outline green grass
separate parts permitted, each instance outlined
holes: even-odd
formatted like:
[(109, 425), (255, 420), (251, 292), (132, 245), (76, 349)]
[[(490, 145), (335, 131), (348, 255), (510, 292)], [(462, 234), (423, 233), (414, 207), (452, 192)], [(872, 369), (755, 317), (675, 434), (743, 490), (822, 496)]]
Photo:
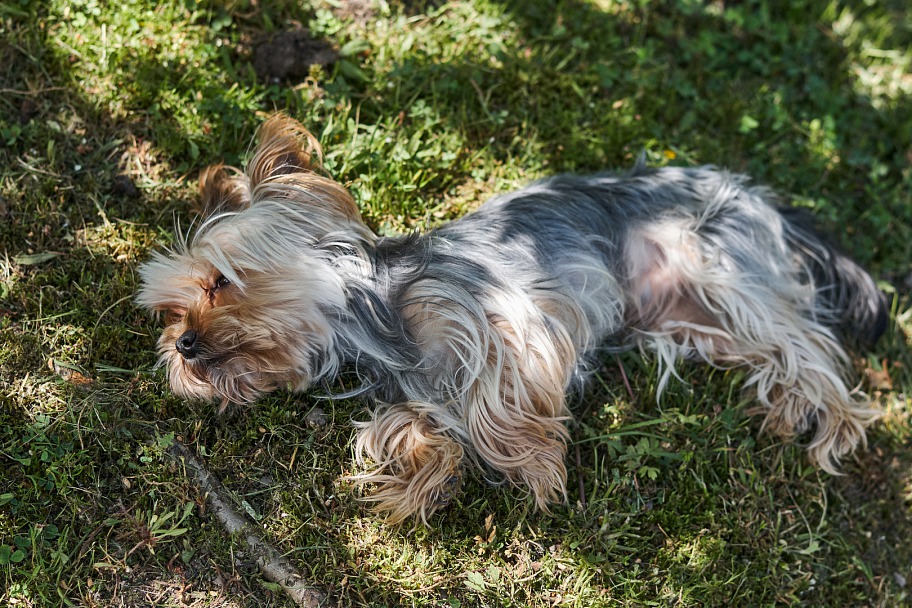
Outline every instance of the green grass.
[[(89, 605), (231, 606), (285, 605), (286, 599), (263, 584), (249, 555), (225, 538), (200, 497), (163, 453), (172, 435), (196, 448), (282, 551), (315, 582), (352, 605), (504, 606), (727, 605), (912, 606), (912, 423), (909, 419), (912, 225), (912, 18), (904, 2), (744, 2), (567, 0), (562, 2), (358, 3), (360, 13), (344, 3), (51, 0), (0, 2), (0, 457), (0, 602), (10, 606)], [(781, 444), (759, 433), (740, 374), (686, 366), (658, 405), (655, 399), (655, 362), (634, 355), (605, 359), (584, 396), (575, 399), (568, 460), (570, 501), (543, 516), (522, 493), (470, 478), (459, 501), (424, 528), (389, 528), (367, 510), (343, 476), (352, 472), (350, 419), (364, 416), (359, 402), (318, 401), (313, 395), (278, 394), (229, 417), (216, 416), (211, 406), (175, 399), (154, 364), (157, 323), (133, 304), (137, 265), (191, 219), (196, 175), (208, 162), (243, 162), (253, 130), (275, 108), (297, 117), (321, 138), (331, 173), (350, 187), (370, 225), (382, 233), (422, 228), (459, 216), (490, 196), (546, 174), (629, 167), (643, 151), (651, 165), (713, 163), (751, 174), (809, 209), (896, 297), (889, 333), (858, 369), (867, 371), (862, 385), (887, 412), (841, 478), (810, 469), (800, 447)], [(341, 60), (297, 82), (259, 82), (250, 64), (259, 39), (296, 21), (341, 50)], [(305, 421), (315, 407), (327, 414), (323, 426)], [(120, 176), (127, 176), (139, 193), (133, 197)]]

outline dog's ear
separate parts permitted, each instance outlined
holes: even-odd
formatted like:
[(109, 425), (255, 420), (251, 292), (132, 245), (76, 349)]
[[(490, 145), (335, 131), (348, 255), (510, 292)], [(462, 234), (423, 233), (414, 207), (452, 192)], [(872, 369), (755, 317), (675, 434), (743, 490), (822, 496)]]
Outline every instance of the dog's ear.
[(249, 164), (246, 172), (249, 178), (251, 190), (264, 181), (277, 176), (298, 173), (322, 173), (322, 150), (316, 138), (298, 122), (284, 114), (278, 113), (269, 117), (257, 132), (259, 143)]
[(328, 216), (360, 223), (360, 213), (351, 195), (345, 187), (325, 175), (322, 165), (322, 150), (316, 138), (298, 122), (282, 113), (271, 116), (258, 130), (259, 143), (245, 171), (251, 198), (250, 204), (255, 205), (260, 201), (279, 198), (306, 204)]
[(200, 194), (200, 212), (205, 218), (219, 212), (232, 212), (239, 211), (250, 206), (250, 188), (247, 176), (232, 167), (220, 164), (207, 167), (201, 172), (199, 180)]
[(298, 122), (284, 114), (278, 113), (270, 117), (259, 129), (257, 135), (259, 142), (245, 173), (221, 164), (213, 165), (204, 169), (200, 175), (200, 212), (205, 218), (220, 212), (236, 212), (251, 206), (251, 191), (259, 184), (276, 176), (303, 173), (321, 172), (322, 151), (316, 139)]

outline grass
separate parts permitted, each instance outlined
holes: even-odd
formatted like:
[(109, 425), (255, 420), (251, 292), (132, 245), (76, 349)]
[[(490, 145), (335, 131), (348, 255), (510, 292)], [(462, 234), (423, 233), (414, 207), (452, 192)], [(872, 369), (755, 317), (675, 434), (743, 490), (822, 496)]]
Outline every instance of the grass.
[[(912, 606), (912, 480), (909, 329), (912, 240), (912, 23), (905, 3), (801, 0), (794, 2), (609, 1), (515, 2), (195, 2), (12, 0), (0, 4), (0, 502), (0, 601), (11, 606), (284, 606), (286, 600), (260, 579), (251, 558), (223, 537), (200, 498), (163, 453), (173, 436), (196, 448), (275, 543), (314, 581), (350, 605), (495, 606), (735, 605)], [(527, 496), (472, 477), (460, 499), (426, 528), (389, 528), (367, 510), (343, 476), (352, 472), (350, 419), (364, 415), (362, 404), (280, 393), (228, 418), (170, 395), (163, 374), (152, 369), (158, 325), (133, 304), (137, 265), (191, 219), (196, 174), (209, 162), (244, 160), (254, 128), (273, 109), (284, 109), (319, 134), (331, 173), (350, 187), (370, 225), (381, 233), (424, 228), (463, 214), (488, 197), (549, 173), (629, 167), (642, 152), (651, 164), (717, 164), (749, 173), (809, 209), (895, 296), (891, 328), (873, 353), (859, 362), (864, 388), (883, 406), (886, 415), (840, 478), (810, 469), (799, 446), (781, 444), (759, 433), (740, 374), (687, 367), (659, 404), (655, 400), (655, 361), (633, 355), (605, 359), (586, 394), (575, 399), (569, 458), (570, 500), (549, 515), (535, 513)], [(262, 38), (295, 22), (339, 49), (339, 60), (291, 83), (259, 79), (250, 65)]]

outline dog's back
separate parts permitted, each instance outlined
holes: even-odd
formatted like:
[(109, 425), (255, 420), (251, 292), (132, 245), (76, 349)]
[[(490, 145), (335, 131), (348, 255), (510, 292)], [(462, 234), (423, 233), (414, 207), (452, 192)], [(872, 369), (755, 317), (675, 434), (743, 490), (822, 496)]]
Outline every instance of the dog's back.
[[(638, 165), (631, 173), (553, 177), (489, 201), (476, 212), (439, 230), (439, 234), (455, 241), (468, 258), (501, 262), (504, 257), (518, 255), (532, 258), (544, 273), (565, 278), (575, 259), (599, 260), (606, 271), (633, 289), (646, 270), (641, 260), (630, 260), (631, 242), (645, 231), (655, 232), (657, 226), (676, 224), (681, 230), (693, 230), (716, 253), (723, 251), (733, 258), (735, 268), (748, 276), (760, 276), (760, 281), (777, 282), (770, 274), (784, 271), (813, 289), (808, 311), (852, 346), (869, 349), (886, 329), (888, 318), (885, 297), (868, 273), (818, 232), (806, 211), (782, 206), (767, 188), (748, 185), (749, 178), (708, 167), (651, 169)], [(585, 301), (585, 294), (574, 293), (578, 301)], [(569, 287), (578, 293), (582, 287)]]

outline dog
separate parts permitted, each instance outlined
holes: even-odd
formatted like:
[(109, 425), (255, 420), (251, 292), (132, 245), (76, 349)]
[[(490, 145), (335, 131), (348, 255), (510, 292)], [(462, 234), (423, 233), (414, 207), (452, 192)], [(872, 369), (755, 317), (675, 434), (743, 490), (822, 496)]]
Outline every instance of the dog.
[(530, 492), (539, 510), (566, 497), (567, 393), (592, 366), (601, 347), (651, 349), (659, 361), (659, 394), (673, 376), (678, 359), (693, 359), (720, 367), (744, 367), (766, 430), (787, 439), (807, 433), (809, 458), (825, 471), (836, 474), (839, 461), (866, 441), (866, 430), (879, 412), (850, 386), (851, 350), (869, 347), (887, 327), (886, 302), (869, 274), (819, 236), (799, 211), (781, 207), (769, 189), (750, 184), (747, 177), (711, 168), (648, 168), (639, 163), (630, 173), (552, 177), (487, 202), (472, 214), (427, 232), (380, 238), (365, 225), (351, 193), (324, 173), (320, 144), (301, 124), (280, 113), (265, 121), (245, 172), (218, 164), (203, 171), (200, 182), (203, 217), (195, 233), (140, 266), (139, 305), (163, 314), (166, 326), (157, 345), (174, 394), (243, 405), (279, 388), (300, 391), (348, 370), (357, 374), (357, 392), (373, 396), (374, 407), (369, 421), (357, 423), (356, 461), (364, 471), (354, 479), (375, 489), (367, 498), (394, 523), (415, 516), (424, 522), (458, 492), (465, 467), (476, 466)]

